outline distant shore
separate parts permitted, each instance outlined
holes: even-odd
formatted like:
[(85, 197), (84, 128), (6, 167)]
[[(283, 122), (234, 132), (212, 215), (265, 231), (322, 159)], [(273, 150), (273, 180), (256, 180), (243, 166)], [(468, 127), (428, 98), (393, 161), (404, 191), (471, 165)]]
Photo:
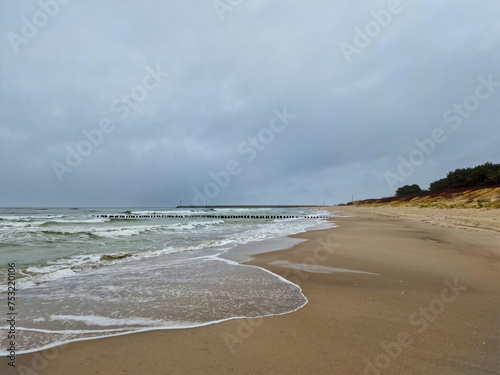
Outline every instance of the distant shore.
[[(256, 319), (237, 319), (213, 325), (191, 329), (155, 331), (69, 344), (54, 350), (18, 356), (18, 365), (30, 374), (189, 374), (453, 374), (461, 373), (490, 374), (500, 372), (499, 350), (500, 262), (498, 210), (464, 210), (461, 218), (455, 217), (457, 210), (441, 210), (441, 216), (436, 216), (438, 209), (374, 208), (350, 207), (333, 207), (329, 209), (343, 216), (331, 219), (339, 227), (313, 231), (291, 236), (307, 240), (289, 249), (260, 254), (247, 264), (264, 268), (300, 286), (309, 301), (304, 307), (290, 314)], [(1, 361), (0, 366), (8, 370), (6, 363)]]

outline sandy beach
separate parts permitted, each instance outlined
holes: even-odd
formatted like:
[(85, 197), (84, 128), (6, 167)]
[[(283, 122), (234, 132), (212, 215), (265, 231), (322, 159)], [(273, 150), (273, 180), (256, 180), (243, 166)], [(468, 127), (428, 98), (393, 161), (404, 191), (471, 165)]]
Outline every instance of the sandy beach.
[(290, 314), (256, 319), (238, 319), (194, 329), (156, 331), (74, 343), (42, 352), (18, 356), (16, 369), (9, 368), (4, 357), (1, 364), (1, 374), (40, 374), (61, 375), (102, 374), (346, 374), (500, 374), (500, 335), (499, 210), (447, 210), (416, 208), (383, 208), (331, 207), (332, 211), (345, 216), (332, 219), (339, 227), (323, 230), (312, 231), (293, 236), (308, 240), (289, 249), (257, 255), (250, 264), (267, 269), (299, 285), (309, 301), (304, 307)]

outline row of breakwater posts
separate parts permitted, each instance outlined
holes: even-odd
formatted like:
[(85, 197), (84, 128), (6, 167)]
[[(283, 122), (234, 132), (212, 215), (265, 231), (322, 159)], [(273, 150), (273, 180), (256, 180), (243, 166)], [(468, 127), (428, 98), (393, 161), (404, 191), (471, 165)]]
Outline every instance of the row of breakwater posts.
[(154, 218), (207, 218), (230, 219), (326, 219), (332, 217), (327, 215), (321, 216), (323, 215), (236, 215), (194, 214), (190, 215), (176, 214), (165, 214), (143, 215), (127, 215), (123, 214), (107, 215), (102, 215), (91, 215), (95, 217), (113, 219), (131, 219)]

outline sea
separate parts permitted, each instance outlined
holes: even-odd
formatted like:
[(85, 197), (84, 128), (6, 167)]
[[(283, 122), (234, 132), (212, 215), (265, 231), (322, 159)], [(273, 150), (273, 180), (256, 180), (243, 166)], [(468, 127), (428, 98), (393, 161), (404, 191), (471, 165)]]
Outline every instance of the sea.
[[(301, 241), (286, 236), (310, 230), (332, 227), (326, 219), (331, 213), (318, 209), (283, 208), (0, 208), (0, 332), (0, 355), (6, 355), (9, 345), (8, 332), (14, 324), (16, 354), (28, 353), (71, 342), (151, 330), (191, 328), (243, 317), (261, 317), (291, 313), (308, 303), (299, 286), (262, 268), (241, 263), (251, 260), (251, 255), (290, 247)], [(15, 292), (9, 282), (15, 281)]]

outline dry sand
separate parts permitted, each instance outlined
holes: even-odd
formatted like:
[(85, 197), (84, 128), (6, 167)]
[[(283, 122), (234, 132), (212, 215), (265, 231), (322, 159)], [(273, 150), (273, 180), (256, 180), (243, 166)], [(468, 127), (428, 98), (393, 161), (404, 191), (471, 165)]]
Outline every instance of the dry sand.
[(462, 209), (456, 208), (452, 209), (432, 208), (406, 207), (402, 206), (396, 207), (386, 206), (374, 207), (354, 206), (354, 207), (343, 208), (354, 214), (365, 213), (370, 213), (416, 220), (448, 228), (458, 228), (470, 230), (485, 230), (495, 232), (500, 232), (500, 210), (496, 209)]
[[(306, 306), (290, 314), (257, 319), (240, 319), (193, 329), (150, 332), (69, 344), (53, 350), (17, 357), (17, 373), (58, 375), (99, 374), (103, 375), (126, 374), (420, 374), (500, 374), (500, 328), (499, 241), (498, 210), (467, 210), (463, 213), (454, 210), (362, 208), (340, 207), (332, 210), (351, 217), (335, 218), (339, 228), (307, 232), (294, 237), (309, 239), (290, 249), (258, 255), (251, 263), (268, 269), (300, 285), (309, 302)], [(269, 263), (287, 261), (297, 265), (309, 264), (304, 270), (287, 268)], [(370, 272), (378, 275), (343, 272), (319, 273), (333, 270), (324, 267), (338, 268)], [(5, 363), (0, 363), (2, 373), (10, 373)]]

